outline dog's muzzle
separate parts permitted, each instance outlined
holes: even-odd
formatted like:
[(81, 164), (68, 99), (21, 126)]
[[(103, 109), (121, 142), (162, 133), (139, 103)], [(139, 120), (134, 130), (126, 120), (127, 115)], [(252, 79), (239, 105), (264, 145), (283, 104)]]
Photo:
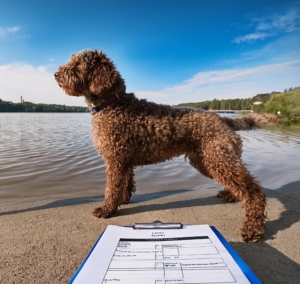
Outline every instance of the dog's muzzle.
[[(57, 72), (53, 74), (55, 75), (54, 76), (56, 80), (57, 81), (60, 76), (61, 75)], [(58, 83), (58, 84), (60, 87), (62, 86)]]

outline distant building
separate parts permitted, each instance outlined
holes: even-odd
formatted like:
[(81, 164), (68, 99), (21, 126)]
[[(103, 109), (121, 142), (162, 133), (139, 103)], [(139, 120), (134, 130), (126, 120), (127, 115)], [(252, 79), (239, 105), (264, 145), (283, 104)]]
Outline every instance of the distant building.
[(260, 101), (256, 101), (252, 103), (254, 104), (252, 105), (259, 105), (263, 103)]
[(21, 95), (20, 100), (21, 101), (17, 103), (20, 104), (21, 104), (25, 102), (25, 101), (22, 97)]

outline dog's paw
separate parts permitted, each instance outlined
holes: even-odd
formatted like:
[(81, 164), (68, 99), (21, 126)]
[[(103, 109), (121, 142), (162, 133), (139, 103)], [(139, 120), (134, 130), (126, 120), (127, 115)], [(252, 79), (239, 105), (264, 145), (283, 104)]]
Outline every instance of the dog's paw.
[(124, 205), (128, 204), (130, 200), (130, 196), (126, 196), (122, 198), (119, 204), (120, 205)]
[(107, 218), (111, 216), (112, 214), (112, 212), (108, 210), (104, 206), (102, 207), (98, 207), (93, 210), (92, 213), (95, 217), (100, 218)]
[(248, 232), (240, 234), (242, 235), (244, 241), (247, 242), (257, 242), (261, 239), (263, 235), (262, 233), (257, 233), (259, 234), (251, 232)]
[(234, 197), (230, 192), (223, 190), (224, 191), (219, 191), (217, 195), (217, 197), (218, 197), (228, 202), (234, 202), (238, 201), (237, 198)]
[(242, 230), (241, 236), (242, 235), (244, 241), (247, 242), (256, 242), (260, 240), (263, 236), (264, 232), (264, 226), (259, 228), (254, 228), (251, 226), (247, 226), (249, 225), (245, 224)]

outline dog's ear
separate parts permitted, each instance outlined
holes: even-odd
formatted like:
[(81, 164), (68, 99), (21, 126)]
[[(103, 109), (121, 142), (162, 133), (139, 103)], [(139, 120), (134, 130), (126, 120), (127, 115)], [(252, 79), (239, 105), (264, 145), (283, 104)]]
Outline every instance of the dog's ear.
[(102, 52), (95, 52), (92, 62), (90, 62), (90, 66), (89, 83), (90, 81), (89, 89), (94, 95), (101, 96), (108, 94), (112, 92), (119, 92), (119, 89), (123, 89), (123, 93), (125, 90), (125, 86), (124, 82), (119, 73), (116, 69), (112, 61)]

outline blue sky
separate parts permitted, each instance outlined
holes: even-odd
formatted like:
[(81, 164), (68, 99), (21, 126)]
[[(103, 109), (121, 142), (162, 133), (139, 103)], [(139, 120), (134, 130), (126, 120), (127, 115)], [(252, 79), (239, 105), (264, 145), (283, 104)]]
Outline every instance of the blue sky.
[(0, 99), (19, 102), (21, 94), (25, 100), (37, 103), (49, 103), (72, 105), (85, 105), (83, 99), (66, 96), (56, 83), (53, 74), (59, 66), (67, 62), (71, 54), (84, 49), (94, 49), (103, 50), (115, 63), (126, 83), (128, 92), (134, 92), (138, 97), (159, 103), (176, 104), (186, 102), (196, 102), (215, 99), (246, 98), (265, 92), (282, 91), (286, 88), (300, 86), (300, 1), (278, 0), (168, 0), (100, 0), (96, 1), (86, 0), (0, 0)]

